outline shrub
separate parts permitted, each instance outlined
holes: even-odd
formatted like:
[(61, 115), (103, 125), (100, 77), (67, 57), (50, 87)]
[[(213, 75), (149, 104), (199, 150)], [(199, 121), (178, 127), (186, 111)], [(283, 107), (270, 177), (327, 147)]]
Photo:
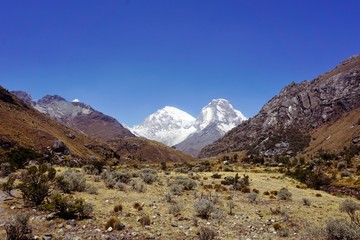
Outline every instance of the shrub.
[(336, 240), (356, 240), (360, 239), (360, 228), (357, 226), (355, 226), (345, 220), (341, 219), (337, 219), (335, 220), (331, 220), (326, 223), (325, 230), (327, 239)]
[(77, 173), (70, 169), (66, 169), (61, 175), (56, 178), (56, 183), (57, 187), (65, 193), (70, 193), (74, 191), (81, 192), (85, 191), (86, 187), (86, 181), (85, 176), (81, 173)]
[(216, 179), (221, 179), (222, 175), (217, 173), (215, 173), (210, 177)]
[(178, 178), (177, 176), (172, 184), (173, 185), (179, 185), (183, 186), (183, 190), (190, 190), (194, 189), (197, 185), (195, 181), (187, 177), (182, 176), (178, 176)]
[(310, 206), (311, 205), (311, 201), (307, 198), (303, 198), (302, 201), (303, 199), (303, 204), (306, 206)]
[(92, 185), (87, 185), (86, 188), (86, 192), (90, 194), (94, 194), (94, 195), (98, 194), (98, 191), (96, 187)]
[(73, 218), (82, 219), (88, 217), (89, 217), (93, 210), (93, 206), (89, 203), (87, 203), (81, 198), (74, 198), (71, 196), (63, 196), (57, 193), (56, 193), (51, 196), (50, 200), (45, 206), (46, 209), (55, 212), (60, 217), (66, 219), (75, 219)]
[(258, 201), (259, 195), (257, 193), (253, 192), (254, 193), (248, 193), (247, 196), (246, 196), (249, 201), (249, 202), (254, 203)]
[(356, 203), (353, 200), (347, 199), (340, 204), (340, 210), (341, 212), (345, 212), (349, 217), (352, 223), (353, 223), (359, 226), (360, 228), (360, 215), (356, 212), (360, 210), (360, 205)]
[(287, 228), (283, 228), (279, 230), (278, 233), (280, 237), (289, 237), (289, 230)]
[(140, 222), (142, 226), (146, 226), (151, 224), (151, 223), (149, 215), (144, 215), (139, 219), (139, 223)]
[(115, 230), (121, 230), (125, 228), (125, 225), (120, 222), (120, 220), (116, 217), (112, 217), (106, 222), (105, 227), (105, 229), (109, 229), (110, 227)]
[(126, 186), (128, 186), (124, 183), (120, 182), (116, 182), (114, 188), (115, 188), (121, 191), (126, 191)]
[(280, 223), (275, 223), (274, 222), (273, 227), (275, 230), (276, 231), (280, 230), (282, 227)]
[(140, 175), (143, 181), (148, 184), (151, 184), (157, 180), (157, 175), (153, 173), (148, 172), (144, 172), (146, 173), (143, 173)]
[(143, 209), (140, 203), (136, 202), (133, 204), (133, 206), (134, 208), (139, 211), (143, 210)]
[(270, 194), (274, 196), (276, 196), (278, 193), (278, 191), (274, 190), (275, 191), (270, 191)]
[(171, 204), (169, 207), (169, 213), (175, 216), (175, 217), (179, 215), (183, 208), (183, 206), (182, 205), (178, 203), (173, 203), (175, 204)]
[(199, 239), (202, 240), (211, 240), (215, 238), (216, 237), (216, 233), (213, 229), (206, 227), (200, 227), (198, 234)]
[(179, 184), (174, 184), (170, 186), (170, 193), (174, 194), (175, 195), (179, 195), (183, 192), (184, 188), (184, 186)]
[(132, 175), (131, 173), (123, 170), (122, 171), (118, 171), (112, 172), (113, 177), (115, 178), (116, 182), (121, 182), (127, 184), (131, 181)]
[(168, 170), (167, 169), (167, 166), (166, 162), (161, 162), (160, 165), (160, 169), (164, 171)]
[(337, 168), (340, 170), (344, 169), (345, 167), (346, 169), (347, 163), (346, 161), (341, 161), (337, 163)]
[(24, 168), (27, 163), (31, 160), (37, 159), (38, 158), (42, 156), (40, 153), (38, 153), (32, 149), (30, 148), (21, 147), (14, 149), (7, 153), (7, 158), (10, 165), (13, 170), (17, 169), (21, 169)]
[(33, 238), (31, 234), (32, 230), (28, 224), (29, 220), (29, 215), (25, 214), (20, 214), (15, 216), (14, 216), (6, 223), (5, 224), (5, 229), (7, 238), (5, 239), (10, 240), (28, 240), (33, 239)]
[(37, 167), (32, 165), (21, 177), (21, 183), (17, 186), (20, 190), (25, 201), (31, 204), (36, 206), (40, 205), (43, 201), (49, 194), (50, 187), (50, 183), (54, 180), (56, 174), (56, 170), (54, 168), (48, 167), (44, 165), (40, 165)]
[(114, 207), (114, 212), (121, 212), (123, 210), (123, 206), (120, 204), (116, 205)]
[(169, 203), (173, 202), (173, 198), (172, 200), (173, 196), (174, 195), (170, 192), (166, 192), (168, 193), (165, 193), (164, 197), (165, 201)]
[(267, 191), (266, 191), (262, 194), (266, 195), (270, 195), (271, 194)]
[(346, 170), (345, 170), (340, 173), (341, 177), (350, 177), (351, 176), (351, 172), (350, 172)]
[(4, 183), (0, 184), (0, 189), (7, 195), (11, 197), (13, 197), (12, 193), (12, 189), (13, 191), (16, 187), (15, 184), (16, 176), (15, 174), (11, 174), (8, 176), (8, 180)]
[(278, 192), (277, 197), (281, 200), (287, 200), (291, 199), (292, 194), (288, 189), (284, 188), (283, 188)]
[(138, 192), (145, 192), (146, 190), (146, 188), (144, 184), (139, 179), (135, 179), (130, 182), (130, 187), (131, 185), (132, 189)]
[(234, 202), (233, 201), (229, 201), (227, 204), (227, 205), (229, 208), (229, 215), (233, 215), (233, 210), (235, 206)]
[(208, 219), (211, 214), (214, 210), (214, 205), (212, 201), (205, 199), (200, 199), (196, 201), (195, 201), (194, 205), (194, 209), (201, 218)]
[(0, 177), (5, 177), (9, 175), (13, 170), (10, 163), (6, 162), (7, 163), (1, 163), (0, 166)]

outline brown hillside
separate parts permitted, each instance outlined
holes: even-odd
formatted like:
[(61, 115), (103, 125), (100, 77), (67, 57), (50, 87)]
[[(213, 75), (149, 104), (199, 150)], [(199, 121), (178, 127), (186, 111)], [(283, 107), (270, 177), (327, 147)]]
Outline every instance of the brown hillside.
[(117, 152), (121, 157), (121, 159), (125, 159), (125, 161), (134, 161), (151, 163), (158, 162), (177, 162), (192, 161), (197, 160), (189, 155), (175, 149), (167, 146), (158, 142), (141, 138), (129, 137), (125, 137), (125, 138), (108, 142)]
[[(13, 146), (24, 146), (39, 149), (45, 149), (53, 146), (56, 141), (62, 141), (69, 148), (71, 155), (86, 159), (90, 156), (102, 157), (112, 151), (107, 146), (61, 124), (34, 109), (0, 86), (0, 114), (1, 118), (0, 125), (0, 146), (4, 147)], [(92, 150), (85, 146), (96, 145), (98, 146), (97, 151)]]
[(352, 143), (360, 143), (360, 107), (350, 112), (343, 114), (342, 117), (335, 121), (324, 125), (313, 131), (311, 135), (312, 136), (312, 140), (309, 147), (304, 150), (305, 154), (313, 155), (321, 149), (328, 151), (332, 151), (337, 153), (343, 150), (343, 148), (348, 146)]

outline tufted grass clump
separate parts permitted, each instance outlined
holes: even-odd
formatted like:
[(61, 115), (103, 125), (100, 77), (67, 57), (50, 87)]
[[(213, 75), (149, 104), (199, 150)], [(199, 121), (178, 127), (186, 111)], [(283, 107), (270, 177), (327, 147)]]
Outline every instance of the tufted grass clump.
[(119, 205), (115, 205), (114, 208), (114, 212), (117, 212), (115, 213), (120, 212), (124, 209), (123, 208), (122, 204), (117, 204)]
[(290, 200), (292, 195), (292, 193), (286, 188), (282, 188), (282, 190), (281, 188), (277, 194), (278, 199), (283, 200)]
[(125, 225), (121, 223), (119, 219), (116, 217), (109, 217), (111, 218), (107, 221), (105, 225), (105, 229), (109, 229), (110, 227), (114, 230), (121, 230), (125, 228)]

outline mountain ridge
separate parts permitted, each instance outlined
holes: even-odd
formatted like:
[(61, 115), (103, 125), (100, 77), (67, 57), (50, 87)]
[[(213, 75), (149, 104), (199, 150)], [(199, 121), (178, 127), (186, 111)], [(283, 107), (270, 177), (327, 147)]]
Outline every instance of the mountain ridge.
[(231, 130), (222, 138), (203, 148), (200, 153), (200, 157), (208, 157), (232, 151), (253, 150), (263, 155), (271, 156), (281, 154), (295, 154), (295, 152), (288, 152), (289, 146), (281, 150), (275, 146), (285, 140), (286, 134), (285, 130), (294, 129), (301, 135), (299, 141), (305, 140), (299, 150), (306, 147), (306, 136), (310, 131), (319, 127), (323, 124), (336, 119), (340, 117), (342, 113), (351, 111), (360, 105), (360, 55), (355, 55), (339, 63), (335, 68), (325, 73), (320, 75), (311, 81), (303, 81), (299, 83), (291, 83), (285, 87), (262, 107), (258, 114)]
[(84, 103), (77, 101), (70, 102), (58, 95), (47, 95), (35, 102), (28, 93), (21, 91), (11, 91), (14, 94), (29, 104), (37, 110), (47, 115), (72, 128), (74, 128), (92, 137), (98, 138), (106, 141), (126, 137), (124, 136), (129, 136), (133, 137), (134, 135), (126, 128), (114, 118), (104, 114), (94, 109), (90, 106)]
[(144, 120), (143, 124), (137, 125), (130, 129), (137, 135), (161, 142), (169, 146), (175, 146), (175, 148), (195, 156), (202, 147), (210, 143), (223, 136), (228, 131), (241, 122), (247, 119), (241, 112), (237, 110), (225, 99), (220, 98), (218, 99), (214, 99), (204, 107), (202, 109), (198, 117), (196, 118), (185, 112), (174, 107), (167, 106), (158, 110), (149, 116)]

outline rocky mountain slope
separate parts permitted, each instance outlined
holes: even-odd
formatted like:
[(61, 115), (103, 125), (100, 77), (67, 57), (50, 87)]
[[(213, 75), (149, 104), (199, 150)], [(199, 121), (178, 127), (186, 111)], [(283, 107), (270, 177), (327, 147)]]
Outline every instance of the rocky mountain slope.
[(257, 115), (228, 132), (224, 137), (202, 149), (200, 156), (205, 157), (214, 156), (218, 154), (232, 151), (249, 150), (268, 156), (284, 154), (294, 154), (308, 146), (311, 132), (326, 123), (329, 123), (338, 119), (345, 113), (357, 108), (360, 104), (360, 54), (349, 58), (341, 63), (332, 70), (323, 74), (311, 81), (304, 81), (300, 83), (291, 83), (283, 89), (267, 103), (263, 107)]
[(206, 106), (202, 110), (199, 116), (196, 120), (194, 124), (196, 131), (190, 135), (182, 142), (176, 145), (175, 147), (180, 150), (195, 156), (199, 153), (202, 148), (220, 138), (224, 136), (226, 132), (227, 132), (242, 122), (247, 119), (241, 112), (233, 108), (229, 101), (222, 99), (214, 99)]
[(0, 86), (0, 113), (1, 117), (0, 126), (0, 153), (16, 147), (28, 147), (45, 152), (52, 152), (58, 154), (59, 158), (77, 161), (87, 160), (91, 155), (99, 159), (104, 159), (108, 157), (113, 157), (116, 155), (113, 150), (103, 143), (90, 138), (83, 134), (65, 126), (43, 114), (39, 112)]
[(140, 136), (163, 143), (169, 146), (172, 146), (186, 139), (189, 135), (195, 131), (193, 125), (196, 119), (189, 114), (179, 109), (172, 107), (166, 106), (147, 117), (142, 124), (130, 128), (133, 133)]
[(19, 97), (39, 111), (72, 128), (79, 130), (92, 137), (98, 138), (106, 141), (116, 139), (122, 138), (126, 136), (134, 136), (129, 130), (124, 127), (115, 119), (100, 112), (85, 104), (78, 101), (70, 102), (57, 95), (48, 95), (37, 101), (34, 101), (28, 93), (20, 91), (11, 92)]
[[(108, 159), (113, 164), (132, 162), (181, 162), (194, 160), (192, 157), (180, 151), (156, 142), (141, 138), (131, 137), (127, 136), (105, 142), (100, 139), (95, 139), (88, 136), (61, 123), (65, 118), (51, 118), (47, 115), (40, 112), (28, 104), (33, 100), (28, 97), (28, 101), (24, 102), (16, 96), (12, 94), (0, 86), (0, 113), (1, 117), (0, 126), (0, 159), (2, 154), (14, 148), (21, 147), (29, 147), (45, 153), (54, 152), (60, 163), (67, 161), (78, 163), (83, 163), (94, 157), (100, 160)], [(55, 106), (60, 108), (59, 104), (62, 108), (66, 108), (70, 104), (58, 96), (44, 98), (52, 102), (61, 101), (54, 104), (53, 108), (46, 108), (56, 110)], [(75, 113), (74, 106), (78, 106), (77, 111), (82, 112), (87, 110), (92, 111), (92, 109), (81, 103), (76, 103), (70, 107), (70, 112)], [(20, 93), (16, 95), (23, 94), (22, 98), (30, 96), (24, 92)], [(56, 153), (61, 147), (65, 151)], [(59, 111), (55, 111), (51, 114), (59, 113)]]

